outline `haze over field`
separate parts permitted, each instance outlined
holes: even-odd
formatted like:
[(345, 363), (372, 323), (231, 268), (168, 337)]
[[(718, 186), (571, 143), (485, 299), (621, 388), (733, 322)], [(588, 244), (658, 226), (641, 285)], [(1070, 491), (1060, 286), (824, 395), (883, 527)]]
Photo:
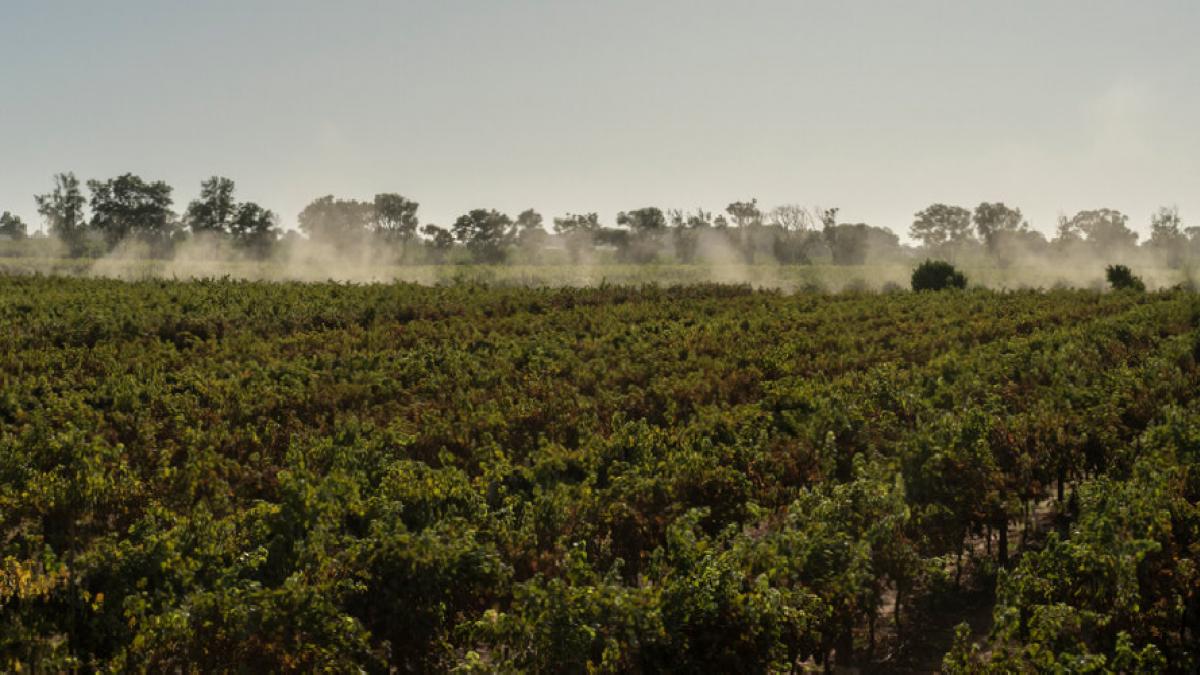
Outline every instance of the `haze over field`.
[(1021, 208), (1035, 230), (1051, 235), (1058, 215), (1104, 207), (1123, 210), (1144, 241), (1154, 209), (1176, 204), (1184, 215), (1200, 213), (1200, 136), (1193, 127), (1200, 111), (1200, 45), (1192, 37), (1200, 11), (1196, 2), (910, 3), (684, 2), (343, 2), (167, 3), (133, 0), (121, 3), (7, 2), (0, 9), (0, 206), (39, 226), (32, 195), (46, 191), (51, 175), (67, 170), (92, 179), (131, 172), (176, 186), (177, 210), (194, 198), (200, 180), (214, 174), (237, 178), (241, 194), (275, 212), (286, 230), (314, 197), (326, 194), (369, 200), (375, 193), (397, 191), (422, 202), (422, 221), (447, 225), (471, 208), (486, 207), (513, 214), (531, 206), (548, 215), (596, 212), (609, 224), (618, 212), (649, 205), (720, 210), (734, 200), (841, 206), (844, 221), (886, 227), (905, 237), (914, 212), (936, 202), (967, 205), (1000, 200)]
[(1200, 48), (1198, 0), (992, 0), (402, 0), (0, 0), (0, 672), (723, 673), (1200, 673)]

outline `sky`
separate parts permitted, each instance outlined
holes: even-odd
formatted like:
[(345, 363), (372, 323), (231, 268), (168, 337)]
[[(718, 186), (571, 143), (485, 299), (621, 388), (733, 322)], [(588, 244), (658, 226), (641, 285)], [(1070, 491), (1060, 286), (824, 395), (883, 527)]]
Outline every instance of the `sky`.
[(547, 216), (596, 211), (609, 224), (620, 210), (649, 206), (720, 211), (731, 201), (757, 198), (761, 205), (839, 206), (842, 220), (884, 226), (905, 234), (915, 212), (936, 201), (971, 207), (984, 200), (1020, 207), (1036, 229), (1052, 233), (1058, 215), (1098, 207), (1120, 208), (1141, 233), (1158, 205), (1178, 205), (1187, 227), (1200, 220), (1200, 2), (1182, 1), (866, 1), (440, 0), (401, 2), (278, 0), (123, 0), (119, 2), (4, 0), (0, 4), (0, 207), (38, 224), (33, 194), (49, 191), (54, 173), (73, 170), (82, 180), (132, 173), (173, 184), (177, 212), (198, 194), (200, 180), (215, 174), (235, 179), (239, 197), (273, 209), (289, 229), (306, 203), (324, 194), (369, 200), (377, 192), (398, 192), (421, 203), (421, 221), (446, 225), (472, 207), (496, 208), (514, 214), (531, 206)]

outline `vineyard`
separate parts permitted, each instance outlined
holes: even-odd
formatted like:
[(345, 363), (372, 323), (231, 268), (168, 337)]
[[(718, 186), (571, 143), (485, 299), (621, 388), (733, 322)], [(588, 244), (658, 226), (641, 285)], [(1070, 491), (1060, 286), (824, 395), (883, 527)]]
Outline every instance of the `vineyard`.
[(1200, 298), (1189, 292), (1006, 291), (791, 293), (732, 285), (548, 287), (139, 280), (0, 275), (0, 669), (210, 671), (237, 664), (246, 671), (765, 672), (852, 666), (878, 670), (1196, 672), (1200, 659)]

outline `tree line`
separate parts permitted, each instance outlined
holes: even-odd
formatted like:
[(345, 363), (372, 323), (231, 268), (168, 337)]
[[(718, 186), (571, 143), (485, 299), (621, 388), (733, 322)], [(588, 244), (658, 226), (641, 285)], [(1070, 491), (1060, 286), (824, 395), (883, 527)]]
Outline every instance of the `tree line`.
[[(814, 264), (852, 265), (911, 258), (915, 252), (887, 228), (838, 220), (838, 208), (807, 208), (794, 203), (763, 209), (756, 199), (732, 202), (721, 212), (643, 207), (618, 213), (612, 225), (602, 223), (598, 213), (569, 213), (549, 220), (531, 207), (514, 217), (495, 209), (472, 209), (447, 226), (421, 222), (418, 202), (398, 193), (379, 193), (369, 202), (326, 195), (313, 200), (297, 215), (298, 233), (281, 229), (278, 215), (252, 201), (237, 201), (235, 181), (217, 175), (201, 182), (199, 196), (176, 215), (171, 186), (162, 181), (148, 181), (129, 173), (106, 180), (87, 180), (87, 196), (74, 173), (56, 174), (52, 190), (34, 197), (49, 234), (64, 244), (70, 257), (101, 256), (126, 241), (140, 242), (151, 257), (169, 257), (178, 245), (195, 237), (223, 241), (258, 259), (301, 238), (339, 250), (384, 244), (398, 262), (473, 262), (482, 263), (567, 261), (576, 263), (599, 260), (627, 263), (677, 262)], [(984, 255), (1003, 267), (1033, 255), (1085, 253), (1117, 258), (1137, 250), (1152, 252), (1175, 268), (1200, 251), (1200, 227), (1185, 227), (1177, 209), (1164, 206), (1151, 216), (1150, 237), (1140, 245), (1125, 213), (1107, 208), (1080, 211), (1070, 218), (1061, 215), (1053, 238), (1033, 230), (1019, 208), (985, 202), (972, 209), (937, 202), (915, 214), (908, 233), (923, 253), (950, 259)], [(0, 215), (0, 240), (29, 238), (28, 225), (7, 211)]]

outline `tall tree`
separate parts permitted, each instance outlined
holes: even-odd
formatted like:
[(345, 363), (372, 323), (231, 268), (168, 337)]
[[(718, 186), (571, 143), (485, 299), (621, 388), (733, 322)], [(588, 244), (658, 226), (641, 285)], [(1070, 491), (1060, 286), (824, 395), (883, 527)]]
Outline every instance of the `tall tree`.
[(475, 209), (457, 218), (451, 229), (456, 239), (464, 244), (477, 262), (492, 263), (503, 262), (507, 255), (507, 248), (511, 241), (513, 223), (510, 217), (493, 209)]
[(1151, 217), (1151, 235), (1146, 245), (1164, 255), (1169, 268), (1177, 268), (1181, 266), (1187, 253), (1188, 238), (1182, 226), (1182, 220), (1176, 207), (1162, 207)]
[(419, 225), (418, 212), (419, 204), (397, 193), (381, 193), (374, 196), (374, 228), (376, 233), (380, 234), (386, 239), (394, 241), (407, 241), (412, 239), (416, 232)]
[(335, 199), (331, 194), (313, 200), (298, 216), (299, 229), (313, 240), (333, 244), (340, 247), (352, 246), (360, 243), (374, 217), (375, 210), (374, 204), (360, 201)]
[(233, 180), (224, 177), (214, 176), (201, 182), (201, 190), (199, 198), (189, 203), (184, 216), (184, 222), (193, 233), (228, 233), (238, 209), (234, 199), (235, 185)]
[(1083, 242), (1083, 235), (1078, 226), (1072, 219), (1068, 219), (1065, 215), (1060, 214), (1057, 221), (1055, 235), (1052, 241), (1053, 245), (1060, 248), (1072, 246)]
[(808, 210), (797, 204), (786, 204), (775, 207), (768, 212), (766, 218), (768, 224), (776, 226), (788, 232), (805, 232), (813, 229), (813, 218)]
[(822, 223), (823, 228), (831, 228), (837, 225), (837, 216), (839, 212), (839, 207), (825, 208), (818, 207), (817, 210), (820, 222)]
[(689, 264), (695, 261), (700, 251), (702, 241), (710, 235), (710, 231), (716, 226), (713, 213), (698, 207), (694, 212), (685, 212), (679, 209), (672, 209), (668, 214), (675, 257), (678, 262)]
[(726, 212), (729, 216), (735, 227), (748, 227), (762, 224), (763, 214), (757, 204), (757, 199), (752, 199), (748, 202), (733, 202), (726, 207)]
[(515, 230), (518, 237), (524, 238), (530, 235), (536, 236), (540, 233), (545, 233), (543, 225), (544, 220), (543, 216), (534, 209), (530, 208), (520, 213), (515, 220)]
[(734, 202), (726, 206), (726, 212), (737, 231), (729, 233), (729, 238), (735, 247), (739, 249), (744, 261), (748, 264), (754, 262), (756, 251), (760, 248), (762, 243), (760, 233), (763, 223), (763, 214), (757, 203), (757, 199), (752, 199), (747, 202)]
[(556, 234), (561, 234), (582, 231), (593, 231), (599, 229), (600, 225), (597, 213), (589, 213), (587, 214), (568, 214), (562, 217), (556, 217), (553, 221), (553, 228)]
[(994, 252), (999, 242), (1005, 233), (1016, 233), (1028, 229), (1028, 225), (1024, 220), (1020, 209), (1011, 208), (1000, 202), (992, 203), (983, 202), (978, 205), (974, 211), (973, 218), (977, 233), (989, 250)]
[(1186, 238), (1182, 224), (1182, 220), (1176, 207), (1162, 207), (1151, 217), (1151, 236), (1148, 243), (1153, 246), (1166, 247), (1178, 245), (1180, 241)]
[(909, 233), (911, 237), (931, 248), (968, 243), (971, 239), (971, 212), (965, 208), (938, 203), (932, 205), (916, 214)]
[(18, 215), (5, 211), (0, 216), (0, 238), (6, 238), (14, 240), (25, 239), (28, 233), (26, 225)]
[(171, 187), (162, 181), (147, 182), (135, 175), (128, 173), (106, 181), (91, 180), (87, 182), (91, 194), (92, 227), (103, 234), (107, 243), (112, 247), (127, 237), (134, 237), (155, 246), (163, 246), (169, 241), (173, 222)]
[(597, 213), (590, 213), (586, 214), (568, 214), (562, 217), (556, 217), (553, 221), (553, 229), (563, 243), (571, 262), (578, 262), (584, 250), (592, 246), (595, 234), (601, 228)]
[(687, 212), (677, 209), (671, 210), (668, 214), (670, 226), (674, 228), (683, 228), (690, 229), (711, 228), (715, 226), (714, 214), (701, 208), (697, 208), (694, 212)]
[(530, 256), (535, 255), (544, 245), (549, 235), (543, 225), (544, 220), (542, 215), (535, 210), (531, 208), (519, 213), (514, 224), (515, 237), (521, 248)]
[(1138, 237), (1137, 233), (1129, 229), (1127, 225), (1128, 217), (1118, 210), (1103, 208), (1094, 210), (1087, 210), (1077, 213), (1070, 221), (1069, 225), (1085, 236), (1087, 243), (1106, 253), (1110, 253), (1120, 249), (1135, 246)]
[(86, 231), (86, 221), (84, 211), (87, 201), (80, 188), (80, 182), (72, 172), (58, 174), (54, 176), (54, 187), (50, 193), (34, 196), (39, 213), (46, 222), (50, 234), (66, 244), (71, 250), (72, 254), (79, 254)]
[(866, 263), (871, 255), (887, 255), (899, 248), (899, 237), (890, 230), (861, 223), (855, 224), (847, 224), (843, 223), (827, 228), (824, 233), (834, 264), (841, 265), (860, 265)]
[(274, 213), (252, 202), (246, 202), (237, 205), (236, 211), (231, 220), (229, 230), (237, 244), (259, 256), (265, 255), (278, 237), (277, 219)]
[(646, 207), (625, 212), (620, 212), (616, 220), (617, 224), (628, 227), (631, 232), (638, 233), (653, 233), (660, 232), (666, 228), (667, 224), (666, 217), (662, 210), (656, 207)]
[(628, 228), (628, 234), (622, 234), (619, 230), (608, 233), (600, 232), (600, 236), (604, 237), (617, 248), (618, 259), (642, 263), (653, 261), (662, 246), (658, 236), (667, 230), (667, 219), (662, 210), (656, 207), (645, 207), (638, 209), (619, 213), (616, 220), (617, 224)]
[(454, 235), (448, 230), (434, 224), (427, 224), (421, 228), (421, 233), (426, 238), (426, 242), (433, 258), (436, 262), (440, 262), (444, 260), (446, 254), (453, 248), (454, 242)]

